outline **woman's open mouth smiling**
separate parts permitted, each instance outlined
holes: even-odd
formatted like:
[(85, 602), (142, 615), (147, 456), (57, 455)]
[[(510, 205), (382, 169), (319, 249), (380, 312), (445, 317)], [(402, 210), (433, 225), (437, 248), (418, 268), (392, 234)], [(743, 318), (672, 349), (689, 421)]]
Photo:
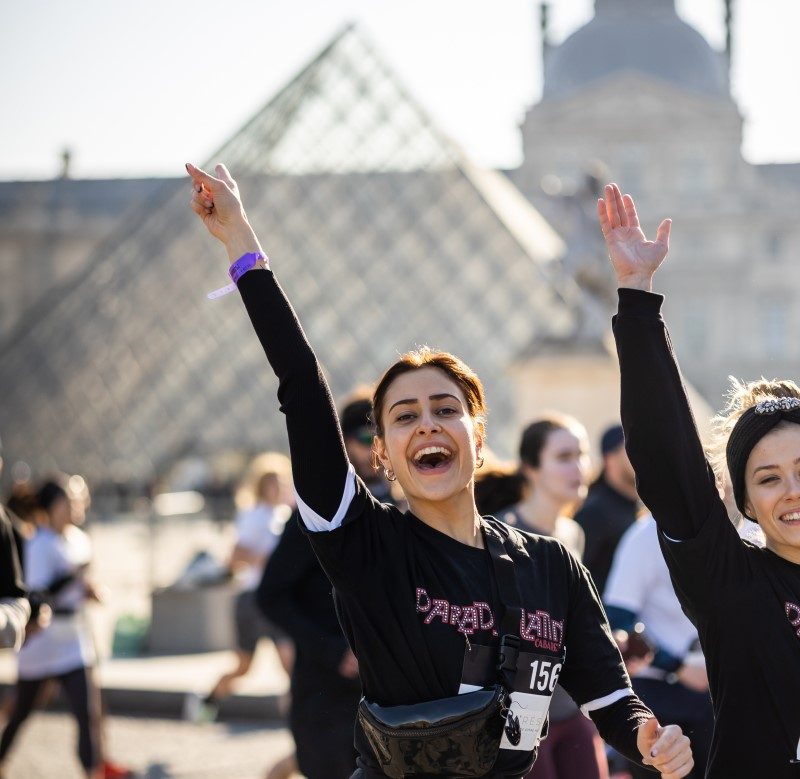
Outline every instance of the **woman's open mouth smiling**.
[(435, 474), (440, 473), (448, 469), (453, 459), (453, 452), (446, 447), (439, 445), (431, 445), (420, 449), (412, 456), (412, 462), (416, 469), (427, 474)]
[(779, 518), (781, 522), (794, 526), (796, 525), (800, 525), (800, 510), (796, 510), (782, 514)]

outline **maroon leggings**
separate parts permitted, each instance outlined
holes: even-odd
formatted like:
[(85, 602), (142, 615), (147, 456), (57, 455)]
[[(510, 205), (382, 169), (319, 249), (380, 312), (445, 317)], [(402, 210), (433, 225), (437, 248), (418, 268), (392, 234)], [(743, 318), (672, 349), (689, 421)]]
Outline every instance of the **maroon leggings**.
[(524, 779), (608, 779), (608, 768), (602, 749), (598, 750), (599, 738), (592, 722), (581, 713), (577, 713), (566, 720), (556, 723), (550, 722), (548, 736), (541, 742), (535, 764)]

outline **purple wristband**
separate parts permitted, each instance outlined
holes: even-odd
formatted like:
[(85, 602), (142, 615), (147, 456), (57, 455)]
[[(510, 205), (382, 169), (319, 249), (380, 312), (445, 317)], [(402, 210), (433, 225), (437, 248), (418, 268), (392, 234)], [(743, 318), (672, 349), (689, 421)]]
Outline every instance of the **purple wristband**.
[(231, 279), (232, 283), (208, 293), (206, 297), (212, 300), (224, 296), (235, 290), (241, 277), (248, 271), (255, 267), (259, 261), (267, 261), (267, 257), (262, 252), (253, 252), (245, 254), (232, 263), (228, 272)]
[(251, 252), (243, 255), (230, 266), (228, 273), (233, 283), (238, 285), (239, 279), (248, 271), (255, 267), (256, 263), (266, 259), (264, 254), (260, 252)]

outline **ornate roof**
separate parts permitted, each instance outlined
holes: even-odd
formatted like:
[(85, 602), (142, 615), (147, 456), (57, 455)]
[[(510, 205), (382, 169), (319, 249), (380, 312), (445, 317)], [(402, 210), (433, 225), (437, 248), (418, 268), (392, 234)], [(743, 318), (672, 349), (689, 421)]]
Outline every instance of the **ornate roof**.
[(720, 98), (729, 98), (729, 87), (725, 56), (712, 48), (701, 34), (678, 17), (672, 0), (596, 0), (594, 18), (559, 45), (546, 51), (543, 99), (558, 99), (620, 71), (638, 71), (689, 90)]
[[(249, 214), (327, 372), (335, 395), (345, 394), (356, 382), (372, 382), (400, 352), (423, 342), (452, 351), (470, 363), (484, 379), (491, 408), (490, 437), (500, 448), (513, 423), (511, 389), (503, 372), (513, 356), (539, 332), (566, 333), (575, 321), (548, 269), (563, 248), (560, 238), (502, 175), (479, 168), (435, 128), (356, 29), (347, 28), (210, 160), (226, 162), (240, 183)], [(189, 188), (171, 180), (125, 221), (88, 262), (85, 272), (47, 297), (0, 347), (0, 426), (7, 463), (22, 458), (38, 469), (58, 467), (95, 478), (149, 479), (182, 453), (210, 453), (223, 448), (286, 448), (284, 422), (276, 401), (276, 383), (236, 295), (209, 302), (204, 294), (225, 282), (225, 253), (205, 232), (188, 207)]]

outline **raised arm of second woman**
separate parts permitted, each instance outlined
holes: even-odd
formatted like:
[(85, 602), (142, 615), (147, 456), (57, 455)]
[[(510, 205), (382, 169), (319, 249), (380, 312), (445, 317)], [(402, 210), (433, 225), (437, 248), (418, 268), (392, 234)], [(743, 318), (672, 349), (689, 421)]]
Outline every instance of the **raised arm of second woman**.
[[(302, 499), (321, 517), (332, 519), (341, 503), (349, 466), (331, 394), (318, 361), (286, 296), (269, 270), (254, 270), (243, 274), (238, 284), (246, 309), (272, 368), (279, 380), (278, 397), (281, 410), (286, 416), (295, 488)], [(215, 177), (187, 163), (187, 168), (193, 184), (191, 206), (210, 233), (224, 244), (231, 264), (246, 253), (263, 251), (256, 235), (247, 218), (236, 183), (223, 165), (216, 165)]]
[(669, 335), (660, 313), (661, 297), (651, 293), (653, 275), (667, 255), (671, 222), (665, 219), (658, 228), (655, 241), (648, 241), (640, 227), (635, 205), (630, 195), (622, 195), (616, 184), (605, 186), (604, 198), (598, 201), (598, 215), (619, 288), (619, 309), (613, 326), (620, 363), (621, 381), (621, 415), (627, 450), (636, 473), (639, 493), (666, 535), (675, 539), (694, 538), (713, 509), (719, 509), (720, 502), (713, 473), (706, 459), (690, 408)]

